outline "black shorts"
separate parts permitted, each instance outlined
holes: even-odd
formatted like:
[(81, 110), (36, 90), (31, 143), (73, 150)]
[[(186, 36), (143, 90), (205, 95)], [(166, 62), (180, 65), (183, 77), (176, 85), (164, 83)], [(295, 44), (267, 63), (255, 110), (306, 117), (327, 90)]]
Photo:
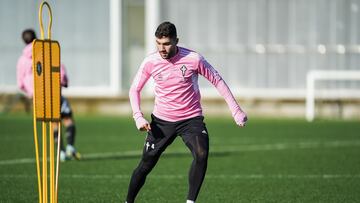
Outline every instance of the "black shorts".
[(60, 110), (61, 118), (68, 117), (72, 117), (72, 110), (70, 104), (66, 98), (62, 96), (61, 97), (61, 108)]
[[(163, 151), (174, 141), (177, 136), (181, 136), (184, 143), (186, 144), (194, 139), (202, 141), (201, 145), (208, 149), (209, 143), (208, 132), (205, 125), (203, 121), (204, 117), (203, 116), (199, 116), (192, 118), (175, 122), (171, 122), (162, 120), (156, 117), (152, 113), (151, 117), (152, 119), (151, 124), (151, 131), (149, 131), (145, 141), (144, 148), (144, 155), (156, 156), (160, 156)], [(203, 139), (196, 139), (199, 135)]]

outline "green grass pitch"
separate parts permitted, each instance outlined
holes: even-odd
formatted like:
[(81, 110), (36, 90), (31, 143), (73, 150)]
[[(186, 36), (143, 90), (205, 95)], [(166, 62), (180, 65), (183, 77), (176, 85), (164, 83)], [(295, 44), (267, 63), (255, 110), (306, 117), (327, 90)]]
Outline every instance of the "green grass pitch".
[[(313, 123), (308, 123), (303, 120), (289, 119), (262, 119), (250, 118), (247, 127), (242, 129), (238, 128), (230, 117), (206, 117), (205, 121), (210, 135), (210, 153), (207, 174), (197, 202), (201, 203), (258, 202), (360, 202), (360, 121), (334, 121), (318, 120)], [(69, 161), (61, 164), (59, 191), (59, 202), (123, 202), (125, 198), (130, 176), (139, 161), (145, 135), (136, 130), (131, 117), (76, 116), (77, 130), (76, 146), (83, 156), (82, 161)], [(37, 202), (38, 198), (32, 120), (30, 115), (9, 114), (0, 116), (0, 202)], [(192, 157), (179, 137), (166, 151), (148, 178), (138, 197), (137, 202), (185, 202), (187, 191), (187, 176)]]

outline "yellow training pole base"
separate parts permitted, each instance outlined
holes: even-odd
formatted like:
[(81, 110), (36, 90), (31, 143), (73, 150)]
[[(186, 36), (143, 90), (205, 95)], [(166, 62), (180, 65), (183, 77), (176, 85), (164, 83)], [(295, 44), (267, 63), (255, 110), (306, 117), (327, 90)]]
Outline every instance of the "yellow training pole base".
[[(42, 142), (41, 151), (41, 169), (40, 166), (40, 159), (39, 147), (36, 124), (38, 123), (34, 119), (34, 133), (35, 143), (36, 161), (38, 182), (39, 198), (39, 203), (57, 203), (58, 199), (58, 182), (60, 162), (60, 147), (61, 141), (60, 133), (61, 122), (41, 122), (42, 128), (42, 133), (41, 138)], [(55, 154), (54, 127), (58, 128), (57, 140), (58, 140), (56, 148), (56, 156)], [(47, 129), (49, 129), (49, 133), (47, 133)]]

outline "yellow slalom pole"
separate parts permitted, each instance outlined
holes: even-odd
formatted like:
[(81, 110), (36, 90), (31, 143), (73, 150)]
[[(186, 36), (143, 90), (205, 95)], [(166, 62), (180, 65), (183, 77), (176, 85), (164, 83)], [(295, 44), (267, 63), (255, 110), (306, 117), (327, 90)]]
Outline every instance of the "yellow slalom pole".
[(54, 202), (54, 188), (55, 190), (54, 183), (54, 162), (54, 142), (53, 129), (52, 122), (49, 122), (49, 138), (50, 142), (49, 147), (50, 153), (50, 202)]
[(58, 127), (57, 144), (57, 153), (56, 168), (56, 172), (55, 189), (55, 202), (53, 203), (57, 203), (58, 201), (58, 184), (59, 174), (60, 158), (60, 153), (61, 139), (62, 141), (61, 136), (61, 123), (62, 122), (58, 121)]
[(46, 203), (47, 203), (48, 198), (47, 181), (47, 141), (46, 136), (47, 138), (46, 132), (47, 130), (46, 125), (46, 124), (43, 120), (42, 125), (42, 129), (43, 153), (43, 172), (43, 202)]
[[(34, 86), (34, 137), (38, 180), (39, 196), (39, 203), (58, 202), (58, 186), (60, 158), (60, 144), (61, 140), (60, 136), (61, 132), (60, 123), (60, 96), (61, 92), (60, 77), (60, 46), (58, 42), (51, 40), (52, 12), (49, 4), (44, 0), (39, 7), (39, 16), (41, 39), (35, 39), (33, 43), (33, 64)], [(45, 39), (42, 18), (42, 10), (44, 6), (48, 7), (49, 20), (48, 22), (47, 39)], [(40, 165), (39, 148), (38, 143), (40, 139), (37, 132), (37, 121), (42, 121), (42, 166)], [(58, 125), (58, 142), (56, 166), (56, 177), (55, 174), (55, 150), (53, 130), (56, 124)], [(49, 125), (49, 129), (47, 129), (47, 125)], [(50, 160), (48, 164), (48, 156)]]
[[(39, 201), (39, 203), (42, 203), (42, 190), (41, 183), (40, 168), (39, 151), (38, 140), (37, 129), (36, 114), (36, 109), (35, 105), (33, 105), (33, 118), (34, 136), (35, 148), (36, 162), (36, 166), (38, 182)], [(35, 95), (33, 99), (34, 100), (35, 100)], [(35, 103), (33, 100), (33, 104), (36, 104)]]

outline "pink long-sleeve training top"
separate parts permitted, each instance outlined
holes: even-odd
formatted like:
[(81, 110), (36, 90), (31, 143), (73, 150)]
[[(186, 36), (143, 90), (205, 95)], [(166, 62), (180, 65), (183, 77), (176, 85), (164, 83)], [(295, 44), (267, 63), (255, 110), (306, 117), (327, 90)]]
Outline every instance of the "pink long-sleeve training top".
[(228, 105), (237, 124), (242, 126), (246, 121), (246, 115), (239, 106), (229, 88), (218, 72), (199, 54), (194, 51), (182, 47), (178, 47), (178, 51), (176, 55), (169, 59), (163, 59), (158, 52), (153, 53), (146, 57), (142, 63), (134, 79), (129, 92), (130, 101), (133, 112), (133, 116), (138, 129), (147, 122), (143, 117), (140, 106), (140, 92), (150, 77), (154, 78), (155, 84), (155, 105), (152, 113), (157, 117), (163, 120), (173, 122), (195, 117), (203, 115), (200, 101), (201, 97), (198, 84), (198, 74), (202, 75), (215, 86), (218, 91), (224, 98)]
[[(29, 43), (23, 50), (22, 54), (18, 60), (17, 65), (17, 85), (19, 89), (23, 91), (26, 95), (27, 97), (32, 98), (34, 90), (33, 89), (33, 83), (32, 54), (32, 43)], [(60, 70), (61, 78), (61, 86), (68, 86), (68, 78), (66, 74), (65, 68), (63, 64), (61, 64), (61, 72)]]

